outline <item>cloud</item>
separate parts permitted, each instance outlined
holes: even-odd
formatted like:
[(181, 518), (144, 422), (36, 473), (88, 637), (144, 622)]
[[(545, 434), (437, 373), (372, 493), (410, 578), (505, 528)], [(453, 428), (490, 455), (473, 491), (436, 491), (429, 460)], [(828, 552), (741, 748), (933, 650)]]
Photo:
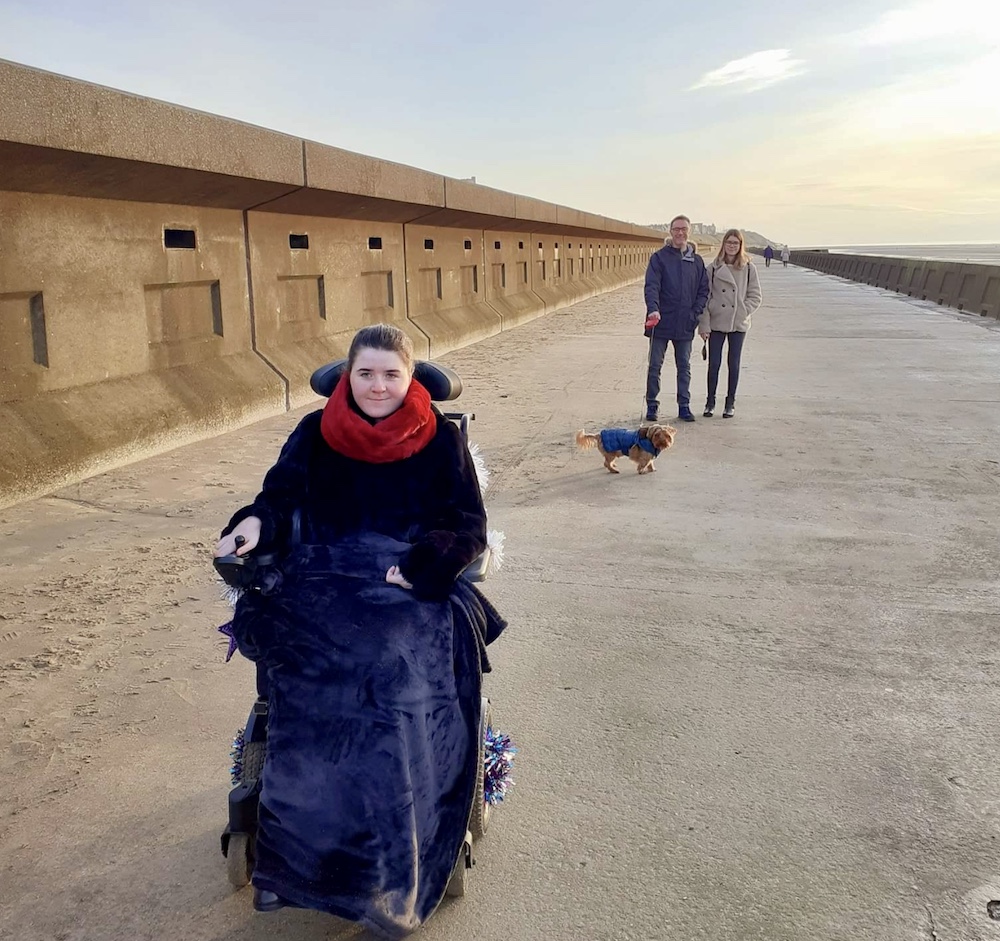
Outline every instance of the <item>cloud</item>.
[(913, 5), (886, 11), (871, 25), (847, 36), (862, 45), (879, 46), (911, 44), (965, 35), (986, 38), (1000, 26), (1000, 17), (995, 0), (925, 0)]
[(740, 59), (733, 60), (719, 68), (708, 72), (693, 86), (691, 90), (734, 85), (741, 85), (745, 91), (756, 91), (793, 77), (804, 72), (804, 60), (792, 58), (789, 49), (775, 49), (758, 52)]

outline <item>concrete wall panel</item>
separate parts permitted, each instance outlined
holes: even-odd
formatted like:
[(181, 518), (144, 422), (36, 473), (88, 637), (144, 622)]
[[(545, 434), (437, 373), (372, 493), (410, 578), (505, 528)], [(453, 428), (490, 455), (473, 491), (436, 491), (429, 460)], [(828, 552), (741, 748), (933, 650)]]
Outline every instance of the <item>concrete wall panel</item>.
[(368, 323), (391, 322), (404, 329), (413, 338), (417, 355), (425, 358), (428, 352), (427, 338), (406, 319), (406, 294), (402, 225), (255, 212), (248, 213), (254, 311), (258, 349), (288, 379), (291, 408), (316, 398), (309, 387), (309, 377), (317, 366), (346, 354), (355, 330)]
[[(284, 384), (251, 349), (242, 217), (237, 211), (93, 200), (0, 191), (0, 501), (10, 502), (128, 460), (253, 421), (284, 407)], [(195, 248), (166, 248), (164, 230), (193, 234)]]
[(483, 234), (486, 280), (486, 302), (502, 317), (502, 327), (506, 330), (544, 314), (546, 310), (544, 302), (532, 289), (531, 275), (532, 235), (527, 232), (515, 232), (496, 230), (485, 230)]
[(430, 357), (440, 356), (452, 349), (497, 334), (502, 328), (501, 315), (486, 303), (486, 290), (482, 230), (477, 230), (409, 225), (404, 227), (408, 308), (409, 320), (427, 337)]
[[(35, 306), (35, 340), (24, 335), (24, 321), (4, 320), (0, 362), (10, 353), (22, 363), (3, 370), (0, 380), (0, 401), (212, 359), (251, 349), (242, 216), (236, 211), (4, 192), (0, 191), (0, 295), (8, 312), (20, 306), (30, 318), (32, 302)], [(45, 344), (47, 364), (25, 369), (19, 351), (28, 343)], [(170, 248), (171, 240), (192, 242), (193, 248)]]

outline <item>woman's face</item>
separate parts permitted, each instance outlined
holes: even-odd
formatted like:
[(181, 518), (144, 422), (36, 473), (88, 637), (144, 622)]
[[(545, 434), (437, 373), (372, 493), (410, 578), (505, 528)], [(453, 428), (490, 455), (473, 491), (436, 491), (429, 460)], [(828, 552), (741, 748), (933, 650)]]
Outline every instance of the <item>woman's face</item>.
[(411, 380), (411, 375), (399, 353), (379, 349), (361, 348), (356, 355), (350, 376), (351, 389), (355, 402), (364, 414), (373, 419), (383, 419), (395, 412), (404, 402)]
[(738, 255), (742, 247), (741, 240), (737, 237), (731, 236), (724, 241), (725, 255), (734, 257)]

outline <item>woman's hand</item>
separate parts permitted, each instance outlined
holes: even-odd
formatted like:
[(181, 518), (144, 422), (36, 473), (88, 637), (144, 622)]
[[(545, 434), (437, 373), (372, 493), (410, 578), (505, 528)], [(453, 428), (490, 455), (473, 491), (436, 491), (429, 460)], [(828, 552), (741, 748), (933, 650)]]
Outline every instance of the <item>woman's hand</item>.
[(386, 582), (397, 585), (405, 589), (410, 590), (413, 586), (402, 576), (399, 566), (394, 565), (388, 569), (385, 578)]
[[(262, 522), (257, 516), (249, 516), (243, 520), (227, 535), (220, 539), (214, 551), (215, 558), (233, 554), (242, 556), (252, 551), (257, 545), (261, 536)], [(242, 536), (245, 542), (237, 548), (236, 540), (237, 536)]]
[(699, 335), (702, 340), (708, 340), (710, 336), (710, 331), (699, 330)]

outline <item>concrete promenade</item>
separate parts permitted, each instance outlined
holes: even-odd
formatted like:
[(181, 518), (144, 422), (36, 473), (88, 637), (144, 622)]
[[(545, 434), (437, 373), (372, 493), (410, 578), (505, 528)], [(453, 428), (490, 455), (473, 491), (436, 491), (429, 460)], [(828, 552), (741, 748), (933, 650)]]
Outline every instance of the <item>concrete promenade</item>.
[[(747, 344), (736, 418), (684, 425), (653, 476), (607, 475), (596, 454), (575, 452), (575, 429), (637, 423), (645, 362), (640, 287), (631, 287), (584, 302), (444, 357), (467, 381), (462, 403), (478, 415), (472, 429), (495, 475), (487, 498), (492, 524), (508, 533), (507, 567), (485, 588), (512, 624), (495, 648), (488, 686), (498, 721), (520, 745), (515, 789), (480, 850), (468, 898), (444, 905), (420, 936), (427, 941), (916, 941), (986, 941), (1000, 936), (985, 907), (1000, 895), (1000, 775), (995, 746), (1000, 693), (1000, 435), (1000, 329), (996, 323), (794, 267), (760, 267), (765, 300)], [(0, 514), (0, 934), (2, 941), (340, 939), (362, 935), (315, 912), (254, 916), (247, 891), (231, 894), (217, 841), (225, 821), (229, 741), (251, 703), (251, 671), (243, 661), (224, 665), (216, 625), (227, 619), (208, 562), (219, 525), (253, 493), (301, 410), (100, 476)], [(706, 368), (695, 352), (693, 406), (701, 413)]]

